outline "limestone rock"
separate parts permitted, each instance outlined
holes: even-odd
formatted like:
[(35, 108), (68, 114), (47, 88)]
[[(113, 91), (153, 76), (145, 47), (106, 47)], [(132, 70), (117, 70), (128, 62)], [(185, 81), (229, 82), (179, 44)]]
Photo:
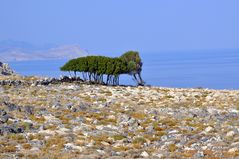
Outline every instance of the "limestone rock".
[(14, 72), (10, 67), (8, 64), (0, 62), (0, 75), (13, 75), (14, 73)]

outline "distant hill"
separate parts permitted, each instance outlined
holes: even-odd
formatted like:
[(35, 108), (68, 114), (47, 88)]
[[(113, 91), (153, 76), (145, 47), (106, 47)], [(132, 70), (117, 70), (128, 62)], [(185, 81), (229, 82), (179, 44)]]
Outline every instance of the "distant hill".
[(0, 42), (0, 61), (17, 61), (36, 60), (40, 60), (61, 59), (70, 59), (78, 57), (85, 56), (88, 54), (86, 50), (82, 49), (79, 45), (55, 45), (51, 44), (42, 46), (37, 46), (24, 42), (23, 42), (8, 40), (9, 41), (4, 41)]

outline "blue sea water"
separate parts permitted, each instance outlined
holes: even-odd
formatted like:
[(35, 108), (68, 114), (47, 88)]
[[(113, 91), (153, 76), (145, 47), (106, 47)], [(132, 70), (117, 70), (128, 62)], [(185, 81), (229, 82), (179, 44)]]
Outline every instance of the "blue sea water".
[[(183, 53), (181, 52), (159, 53), (151, 53), (147, 54), (145, 53), (141, 54), (143, 62), (143, 67), (142, 76), (146, 83), (147, 84), (155, 86), (169, 87), (186, 88), (193, 88), (198, 87), (218, 89), (239, 89), (239, 51), (223, 51), (219, 52), (192, 52), (194, 53), (187, 52)], [(45, 61), (32, 61), (14, 62), (10, 62), (11, 67), (17, 72), (23, 75), (34, 75), (43, 76), (58, 77), (61, 75), (68, 75), (68, 72), (61, 72), (58, 67), (62, 66), (67, 60), (47, 60)], [(127, 75), (122, 75), (120, 78), (120, 84), (134, 85), (134, 81), (133, 81), (131, 76)]]

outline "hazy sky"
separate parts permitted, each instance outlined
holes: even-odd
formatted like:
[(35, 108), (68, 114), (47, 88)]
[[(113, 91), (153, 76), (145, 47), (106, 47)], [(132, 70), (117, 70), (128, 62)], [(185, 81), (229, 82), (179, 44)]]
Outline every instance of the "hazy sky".
[(19, 0), (0, 0), (0, 40), (5, 40), (9, 39), (29, 42), (35, 44), (55, 43), (58, 44), (69, 44), (76, 43), (92, 52), (106, 53), (121, 52), (132, 49), (147, 52), (158, 52), (168, 50), (193, 50), (230, 49), (239, 49), (239, 0), (120, 0), (116, 1), (112, 0)]

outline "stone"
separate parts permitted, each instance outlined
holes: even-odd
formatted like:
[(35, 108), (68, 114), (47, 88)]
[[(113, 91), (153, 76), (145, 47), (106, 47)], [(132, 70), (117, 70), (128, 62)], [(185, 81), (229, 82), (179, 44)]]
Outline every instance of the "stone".
[(24, 111), (27, 113), (25, 114), (32, 115), (34, 114), (34, 107), (32, 106), (24, 106)]
[(64, 128), (65, 127), (61, 128), (58, 130), (56, 130), (56, 133), (60, 135), (65, 135), (69, 133), (70, 131), (70, 129)]
[(144, 150), (141, 154), (141, 156), (147, 158), (145, 157), (149, 157), (149, 154), (145, 151)]
[(239, 148), (237, 147), (233, 147), (235, 148), (231, 148), (227, 151), (230, 153), (232, 153), (239, 152)]
[(81, 152), (84, 150), (82, 147), (74, 145), (73, 143), (68, 143), (64, 145), (64, 148), (69, 151), (73, 150), (77, 150)]
[(109, 118), (107, 119), (115, 120), (117, 118), (113, 115), (111, 115), (107, 117)]
[(233, 131), (229, 131), (226, 135), (227, 137), (231, 137), (235, 135), (236, 133)]
[(29, 150), (32, 151), (34, 151), (37, 152), (41, 150), (37, 147), (33, 147)]
[(153, 156), (157, 157), (158, 159), (162, 159), (164, 155), (159, 153), (160, 154), (154, 154)]
[(3, 116), (7, 114), (7, 112), (5, 110), (1, 109), (0, 110), (0, 116)]
[(5, 110), (1, 109), (0, 110), (0, 124), (3, 124), (7, 122), (9, 118), (9, 116)]
[(100, 150), (96, 150), (97, 152), (101, 154), (105, 154), (105, 151), (98, 149)]
[(8, 121), (9, 117), (8, 115), (3, 115), (5, 116), (1, 116), (0, 119), (0, 124), (6, 123)]
[(210, 126), (206, 128), (205, 131), (205, 132), (209, 133), (207, 132), (210, 132), (214, 130), (214, 128)]
[(3, 134), (1, 135), (6, 134), (8, 134), (15, 133), (13, 134), (22, 133), (24, 132), (24, 129), (20, 127), (11, 126), (10, 124), (10, 126), (6, 126), (0, 127), (0, 134)]
[(6, 108), (8, 111), (15, 111), (16, 110), (20, 112), (21, 111), (21, 107), (14, 104), (9, 103), (5, 102)]
[(163, 135), (162, 137), (161, 135), (161, 140), (164, 141), (165, 141), (169, 138), (168, 137), (167, 135)]
[(10, 68), (8, 64), (0, 62), (0, 75), (13, 75), (14, 73), (14, 71)]
[(169, 134), (175, 134), (180, 132), (177, 130), (172, 130), (167, 133)]
[(196, 158), (203, 158), (205, 156), (203, 152), (204, 151), (200, 151), (198, 152), (193, 156)]

